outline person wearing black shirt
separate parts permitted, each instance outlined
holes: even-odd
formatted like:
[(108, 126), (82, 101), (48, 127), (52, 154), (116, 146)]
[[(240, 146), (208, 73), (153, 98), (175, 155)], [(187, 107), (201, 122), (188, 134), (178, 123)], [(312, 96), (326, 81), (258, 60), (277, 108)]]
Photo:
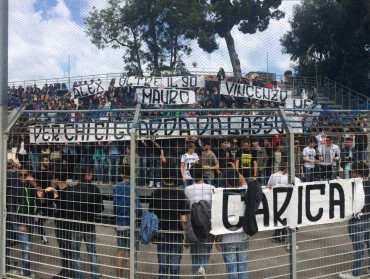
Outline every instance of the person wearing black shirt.
[[(49, 164), (50, 164), (49, 159), (49, 155), (47, 154), (42, 154), (41, 158), (41, 162), (40, 169), (39, 171), (35, 173), (35, 178), (38, 184), (44, 190), (48, 187), (50, 182), (49, 179), (49, 171), (50, 173)], [(44, 225), (46, 219), (44, 217), (40, 218), (39, 218), (37, 222), (36, 222), (38, 233), (41, 237), (41, 240), (43, 244), (49, 244), (49, 242), (46, 236)], [(46, 193), (47, 198), (45, 203), (37, 209), (37, 214), (41, 216), (47, 216), (49, 215), (49, 211), (48, 209), (50, 205), (51, 207), (52, 197), (52, 193)]]
[(73, 208), (71, 207), (70, 200), (71, 199), (70, 188), (66, 182), (67, 178), (67, 174), (66, 170), (58, 170), (60, 171), (50, 174), (50, 179), (52, 187), (51, 186), (45, 189), (45, 193), (53, 193), (53, 216), (58, 219), (54, 220), (56, 228), (55, 229), (55, 234), (59, 248), (60, 256), (61, 260), (62, 268), (57, 275), (52, 277), (52, 279), (59, 279), (67, 277), (74, 278), (74, 275), (72, 261), (71, 233), (72, 223), (69, 219), (73, 213)]
[(369, 170), (369, 166), (367, 163), (360, 161), (362, 162), (356, 162), (352, 164), (352, 178), (362, 178), (365, 196), (365, 205), (362, 209), (361, 212), (348, 221), (348, 232), (351, 239), (354, 252), (354, 260), (353, 260), (351, 272), (343, 273), (339, 274), (339, 278), (345, 279), (348, 278), (356, 278), (361, 276), (361, 272), (363, 267), (367, 268), (367, 274), (370, 270), (367, 264), (367, 256), (365, 256), (365, 252), (369, 250), (368, 244), (370, 240), (369, 236), (370, 226), (370, 191)]
[(71, 247), (73, 251), (72, 255), (73, 261), (73, 265), (75, 272), (76, 278), (83, 278), (81, 271), (82, 270), (80, 253), (81, 243), (84, 239), (89, 259), (91, 276), (92, 279), (99, 279), (101, 275), (100, 276), (99, 266), (97, 261), (96, 248), (96, 229), (95, 224), (96, 218), (96, 214), (101, 213), (104, 209), (101, 193), (98, 187), (92, 183), (93, 175), (92, 169), (84, 167), (80, 170), (81, 176), (80, 183), (73, 187), (71, 201), (73, 212), (71, 218), (78, 222), (73, 222), (74, 226), (71, 232)]
[(36, 206), (43, 202), (43, 191), (37, 184), (36, 180), (30, 175), (28, 164), (23, 164), (17, 172), (12, 173), (8, 190), (8, 206), (9, 214), (13, 223), (13, 230), (15, 233), (20, 244), (21, 256), (21, 263), (22, 275), (25, 277), (31, 277), (30, 248), (34, 225), (34, 218)]
[[(160, 231), (157, 235), (156, 242), (157, 240), (158, 265), (159, 263), (158, 272), (161, 278), (167, 278), (167, 274), (171, 274), (171, 278), (180, 278), (180, 266), (183, 250), (183, 235), (182, 231), (186, 231), (187, 215), (187, 203), (184, 191), (178, 188), (176, 182), (176, 174), (172, 168), (162, 168), (162, 188), (155, 191), (152, 194), (149, 206), (149, 210), (153, 211), (158, 217), (160, 221)], [(168, 161), (165, 165), (171, 165)]]
[(222, 174), (228, 169), (228, 164), (233, 161), (233, 160), (230, 148), (228, 148), (228, 142), (226, 138), (220, 140), (220, 148), (214, 150), (214, 152), (219, 162), (219, 169), (217, 170), (218, 180), (217, 186), (220, 187), (224, 187), (226, 186), (223, 180)]
[(242, 149), (238, 150), (236, 154), (236, 159), (235, 164), (236, 168), (243, 176), (247, 181), (251, 179), (255, 180), (257, 179), (258, 171), (257, 161), (256, 154), (250, 147), (250, 143), (249, 139), (245, 139), (243, 142)]

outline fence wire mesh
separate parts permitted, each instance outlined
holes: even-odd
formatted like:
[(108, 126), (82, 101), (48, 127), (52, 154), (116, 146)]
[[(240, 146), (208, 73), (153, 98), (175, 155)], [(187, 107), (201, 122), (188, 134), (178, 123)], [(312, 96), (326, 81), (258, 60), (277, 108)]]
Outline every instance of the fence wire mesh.
[[(199, 109), (163, 111), (136, 107), (139, 117), (135, 119), (135, 109), (108, 111), (109, 119), (100, 119), (102, 112), (68, 111), (49, 112), (35, 111), (24, 111), (8, 133), (7, 226), (6, 267), (8, 277), (17, 276), (48, 278), (117, 277), (129, 278), (130, 260), (135, 260), (133, 273), (136, 278), (149, 278), (174, 275), (183, 278), (202, 275), (220, 278), (234, 276), (256, 278), (292, 278), (292, 265), (296, 266), (297, 278), (336, 278), (339, 272), (350, 270), (353, 259), (350, 235), (358, 247), (357, 253), (366, 252), (364, 239), (356, 238), (356, 224), (346, 226), (348, 221), (300, 227), (296, 233), (296, 242), (286, 224), (277, 224), (275, 230), (262, 230), (251, 238), (243, 232), (234, 234), (211, 234), (199, 244), (189, 237), (187, 228), (192, 205), (200, 200), (213, 200), (213, 206), (222, 206), (211, 196), (221, 189), (235, 188), (258, 181), (265, 194), (279, 184), (306, 182), (319, 182), (352, 177), (354, 164), (364, 178), (369, 166), (358, 163), (368, 160), (367, 149), (366, 112), (357, 112), (348, 123), (338, 123), (321, 112), (307, 129), (302, 121), (313, 111), (290, 112), (276, 109), (242, 110), (218, 110), (208, 111)], [(147, 211), (154, 212), (159, 218), (159, 230), (145, 245), (145, 235), (138, 235)], [(238, 199), (229, 198), (227, 223), (232, 227), (239, 222)], [(337, 111), (338, 119), (345, 119), (351, 112)], [(130, 215), (130, 204), (134, 200), (135, 216)], [(313, 207), (310, 213), (315, 216), (321, 207)], [(295, 179), (288, 177), (293, 163)], [(134, 181), (130, 175), (130, 169), (134, 169)], [(135, 128), (136, 132), (133, 139), (130, 132)], [(135, 237), (131, 236), (130, 228), (135, 231)], [(294, 146), (289, 145), (293, 137)], [(66, 122), (66, 118), (76, 120)]]
[[(9, 63), (7, 51), (0, 51), (1, 68), (3, 101), (0, 109), (8, 109), (8, 126), (5, 130), (7, 162), (1, 162), (6, 173), (6, 202), (1, 204), (0, 241), (7, 244), (0, 248), (0, 277), (9, 278), (214, 278), (350, 278), (369, 275), (370, 202), (368, 129), (369, 123), (368, 77), (369, 52), (368, 33), (370, 4), (365, 0), (350, 1), (314, 0), (251, 0), (247, 1), (195, 0), (158, 1), (152, 0), (4, 1), (0, 14), (0, 27), (6, 30), (9, 12), (9, 45), (6, 31), (2, 32), (0, 47), (9, 48)], [(97, 70), (104, 74), (90, 74)]]

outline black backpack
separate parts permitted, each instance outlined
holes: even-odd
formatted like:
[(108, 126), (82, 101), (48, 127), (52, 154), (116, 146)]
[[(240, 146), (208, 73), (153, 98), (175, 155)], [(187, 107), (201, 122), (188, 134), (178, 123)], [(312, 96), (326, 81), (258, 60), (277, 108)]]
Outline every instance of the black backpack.
[(190, 215), (190, 219), (188, 222), (186, 232), (186, 238), (189, 243), (204, 243), (208, 241), (210, 236), (211, 226), (211, 203), (203, 200), (199, 200), (201, 201), (193, 203), (191, 208)]
[(258, 232), (258, 226), (257, 224), (255, 215), (258, 209), (263, 197), (263, 194), (261, 186), (259, 182), (257, 181), (253, 181), (249, 183), (248, 184), (248, 189), (246, 194), (245, 203), (246, 206), (243, 221), (243, 228), (244, 232), (250, 236), (252, 236)]

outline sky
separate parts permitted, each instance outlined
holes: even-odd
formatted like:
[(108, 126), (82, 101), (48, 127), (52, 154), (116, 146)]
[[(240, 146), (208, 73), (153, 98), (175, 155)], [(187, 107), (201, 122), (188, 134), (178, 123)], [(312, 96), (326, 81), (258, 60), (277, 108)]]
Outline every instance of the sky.
[[(101, 10), (106, 4), (107, 0), (11, 0), (9, 4), (9, 81), (38, 80), (61, 78), (81, 76), (125, 72), (122, 57), (124, 53), (123, 49), (114, 49), (106, 48), (102, 51), (92, 44), (84, 32), (86, 28), (83, 21), (94, 6)], [(237, 31), (235, 27), (232, 31), (236, 47), (240, 59), (243, 74), (252, 71), (267, 71), (282, 74), (293, 67), (288, 55), (283, 54), (279, 40), (290, 28), (288, 20), (292, 18), (293, 5), (300, 3), (294, 0), (284, 0), (280, 8), (286, 13), (285, 18), (278, 21), (271, 21), (268, 30), (251, 35), (245, 35)], [(206, 53), (197, 47), (196, 42), (192, 44), (193, 51), (190, 57), (183, 57), (190, 70), (217, 72), (218, 68), (222, 67), (228, 72), (232, 72), (232, 68), (224, 39), (218, 39), (219, 49), (211, 54)], [(197, 65), (196, 69), (191, 65), (195, 62)]]

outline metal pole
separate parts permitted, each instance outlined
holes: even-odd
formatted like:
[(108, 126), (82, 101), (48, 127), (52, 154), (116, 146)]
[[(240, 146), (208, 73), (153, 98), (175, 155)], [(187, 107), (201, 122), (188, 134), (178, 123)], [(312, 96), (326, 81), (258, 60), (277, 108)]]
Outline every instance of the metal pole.
[(130, 159), (130, 267), (129, 265), (130, 271), (130, 279), (134, 279), (136, 270), (135, 269), (135, 255), (136, 257), (135, 244), (135, 238), (136, 204), (135, 199), (136, 195), (135, 193), (137, 164), (136, 159), (136, 140), (137, 125), (140, 113), (141, 106), (137, 105), (134, 117), (132, 124), (130, 136), (131, 136), (130, 145), (130, 149), (132, 155)]
[(269, 80), (269, 56), (267, 51), (267, 75), (266, 79)]
[(71, 76), (70, 71), (70, 67), (71, 69), (70, 64), (70, 55), (68, 55), (68, 89), (70, 89), (71, 88), (70, 77)]
[(1, 96), (0, 101), (0, 118), (1, 116), (0, 125), (0, 132), (1, 130), (0, 139), (0, 181), (1, 185), (0, 190), (0, 236), (0, 278), (5, 278), (6, 266), (6, 176), (7, 172), (6, 165), (7, 167), (6, 161), (7, 139), (6, 140), (5, 130), (7, 126), (7, 113), (8, 93), (7, 89), (8, 75), (8, 9), (9, 7), (8, 0), (2, 0), (0, 10), (0, 86), (0, 92)]
[(319, 90), (318, 74), (317, 61), (317, 59), (315, 59), (315, 60), (315, 66), (316, 80), (316, 87), (317, 93)]
[[(289, 121), (282, 107), (279, 107), (279, 111), (281, 119), (282, 120), (284, 129), (287, 131), (289, 141), (288, 144), (289, 151), (288, 174), (288, 178), (290, 183), (294, 185), (295, 181), (295, 166), (294, 143), (294, 131), (288, 121)], [(289, 240), (290, 254), (290, 271), (291, 279), (297, 279), (297, 251), (296, 247), (297, 239), (296, 228), (289, 228), (289, 236), (290, 242)]]

